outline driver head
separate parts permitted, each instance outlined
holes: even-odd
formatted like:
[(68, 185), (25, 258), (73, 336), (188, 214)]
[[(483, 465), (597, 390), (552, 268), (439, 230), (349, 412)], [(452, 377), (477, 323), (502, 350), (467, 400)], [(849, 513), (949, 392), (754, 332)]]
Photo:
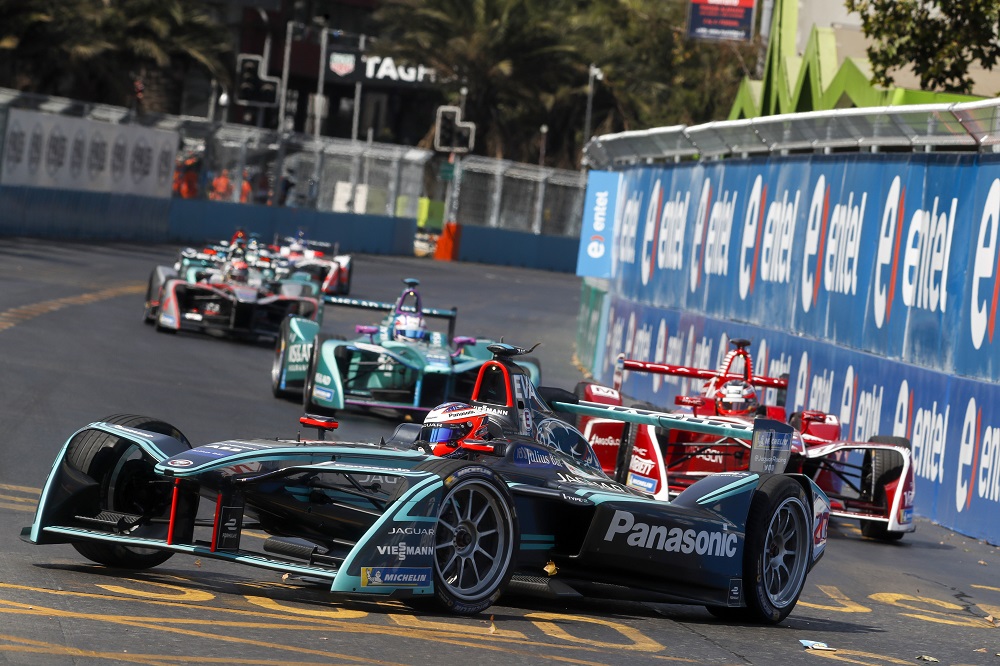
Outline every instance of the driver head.
[(724, 383), (716, 392), (715, 397), (716, 411), (719, 416), (747, 416), (755, 413), (759, 405), (756, 389), (748, 382), (741, 380), (731, 380)]
[(430, 411), (426, 417), (418, 439), (428, 445), (435, 456), (442, 456), (457, 451), (466, 441), (488, 441), (503, 436), (499, 425), (491, 422), (490, 416), (485, 410), (459, 402), (450, 402), (438, 406)]

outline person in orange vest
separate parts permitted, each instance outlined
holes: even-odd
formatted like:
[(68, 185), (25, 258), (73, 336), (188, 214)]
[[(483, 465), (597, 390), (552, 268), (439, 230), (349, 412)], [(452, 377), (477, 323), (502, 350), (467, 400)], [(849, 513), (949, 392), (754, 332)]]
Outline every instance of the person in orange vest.
[(182, 198), (189, 199), (196, 198), (198, 193), (198, 173), (193, 169), (189, 168), (184, 171), (181, 181), (179, 194)]
[(223, 169), (219, 175), (213, 180), (211, 198), (215, 200), (224, 201), (232, 201), (233, 187), (227, 169)]
[(245, 203), (249, 202), (252, 189), (250, 182), (249, 172), (244, 170), (241, 186), (240, 202)]

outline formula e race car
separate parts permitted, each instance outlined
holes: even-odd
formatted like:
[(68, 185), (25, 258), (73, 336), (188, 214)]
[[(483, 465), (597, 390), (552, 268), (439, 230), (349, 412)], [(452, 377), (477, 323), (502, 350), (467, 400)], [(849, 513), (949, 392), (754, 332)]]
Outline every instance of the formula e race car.
[[(913, 520), (915, 481), (910, 441), (904, 437), (876, 436), (865, 442), (841, 440), (839, 418), (817, 410), (803, 410), (787, 415), (784, 406), (760, 403), (759, 389), (773, 388), (781, 396), (787, 388), (788, 379), (754, 375), (748, 340), (733, 339), (731, 348), (716, 371), (618, 358), (613, 388), (581, 382), (576, 391), (583, 398), (611, 405), (623, 405), (624, 397), (620, 391), (624, 372), (645, 372), (705, 380), (698, 395), (679, 395), (674, 399), (679, 411), (726, 424), (750, 424), (757, 415), (788, 422), (794, 428), (789, 469), (810, 476), (831, 498), (833, 516), (859, 520), (864, 537), (893, 541), (916, 529)], [(707, 474), (748, 469), (751, 441), (745, 437), (727, 437), (676, 430), (665, 431), (652, 425), (632, 427), (613, 420), (582, 416), (577, 423), (596, 449), (606, 472), (621, 481), (665, 499), (675, 497)]]
[[(431, 603), (455, 614), (485, 611), (507, 589), (565, 598), (592, 596), (704, 605), (717, 617), (771, 623), (782, 621), (794, 607), (809, 572), (825, 551), (830, 506), (823, 492), (807, 477), (780, 473), (791, 443), (787, 426), (760, 418), (754, 431), (747, 425), (722, 426), (695, 417), (623, 410), (577, 400), (571, 391), (550, 390), (567, 410), (708, 433), (753, 438), (755, 463), (751, 470), (707, 476), (667, 503), (607, 478), (582, 434), (557, 418), (514, 358), (527, 350), (497, 343), (480, 370), (475, 392), (464, 408), (441, 406), (447, 416), (425, 424), (403, 423), (390, 438), (375, 444), (324, 441), (323, 430), (337, 427), (333, 420), (306, 414), (300, 422), (321, 429), (319, 440), (230, 440), (193, 447), (172, 425), (144, 416), (115, 416), (87, 425), (69, 438), (46, 480), (32, 524), (21, 531), (22, 539), (35, 544), (70, 543), (84, 557), (110, 567), (140, 569), (156, 566), (177, 553), (246, 564), (325, 584), (335, 594)], [(246, 538), (246, 530), (263, 530), (267, 539)], [(202, 500), (216, 506), (199, 512)]]
[[(455, 335), (457, 310), (424, 308), (418, 290), (419, 280), (403, 279), (405, 286), (395, 304), (333, 297), (324, 298), (327, 305), (376, 310), (388, 313), (379, 325), (357, 325), (355, 330), (361, 337), (349, 341), (331, 338), (319, 333), (320, 325), (300, 317), (292, 317), (283, 321), (276, 345), (271, 377), (272, 391), (276, 397), (290, 397), (301, 393), (306, 412), (330, 413), (350, 407), (396, 416), (424, 415), (435, 406), (449, 400), (469, 398), (480, 366), (492, 356), (486, 349), (491, 341)], [(540, 362), (523, 358), (522, 365), (529, 369), (537, 385), (540, 376)], [(428, 319), (447, 321), (447, 331), (428, 330)]]
[(336, 244), (306, 239), (301, 231), (297, 236), (285, 238), (268, 248), (274, 253), (277, 263), (277, 277), (282, 278), (297, 273), (307, 274), (317, 285), (321, 294), (332, 295), (349, 295), (352, 280), (353, 266), (351, 255), (340, 253)]
[(143, 319), (146, 323), (155, 324), (157, 331), (172, 332), (188, 330), (218, 333), (251, 340), (262, 337), (273, 339), (277, 337), (281, 323), (292, 314), (318, 323), (323, 310), (317, 287), (306, 273), (294, 273), (284, 279), (277, 277), (275, 264), (265, 250), (252, 241), (248, 243), (235, 242), (228, 246), (208, 247), (198, 250), (188, 248), (182, 251), (175, 266), (157, 266), (151, 273), (147, 288)]

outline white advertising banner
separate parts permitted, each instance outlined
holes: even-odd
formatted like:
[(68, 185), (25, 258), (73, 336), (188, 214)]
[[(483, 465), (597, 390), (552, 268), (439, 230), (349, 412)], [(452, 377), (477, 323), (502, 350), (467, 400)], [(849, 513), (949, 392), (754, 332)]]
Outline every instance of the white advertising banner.
[(134, 125), (119, 125), (75, 117), (61, 116), (10, 108), (7, 123), (2, 166), (0, 170), (0, 184), (6, 185), (127, 194), (161, 198), (170, 198), (178, 138), (177, 133)]

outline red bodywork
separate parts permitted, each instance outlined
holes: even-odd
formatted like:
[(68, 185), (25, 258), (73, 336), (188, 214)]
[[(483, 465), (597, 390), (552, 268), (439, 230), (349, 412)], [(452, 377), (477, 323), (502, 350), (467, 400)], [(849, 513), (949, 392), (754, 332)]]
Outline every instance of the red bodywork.
[[(733, 340), (734, 349), (728, 352), (717, 370), (680, 366), (619, 358), (615, 371), (613, 388), (592, 384), (582, 384), (577, 391), (582, 400), (613, 405), (625, 405), (621, 389), (627, 372), (646, 372), (705, 381), (697, 394), (676, 396), (674, 402), (680, 412), (727, 422), (751, 423), (757, 415), (786, 422), (794, 427), (792, 455), (787, 471), (805, 473), (830, 497), (834, 515), (861, 519), (866, 535), (894, 539), (913, 529), (914, 474), (909, 442), (901, 438), (875, 438), (870, 442), (841, 441), (839, 418), (820, 411), (808, 410), (787, 414), (783, 404), (760, 404), (754, 413), (743, 416), (719, 416), (714, 398), (720, 386), (732, 380), (741, 380), (761, 389), (776, 389), (782, 396), (788, 385), (788, 379), (754, 375), (748, 340)], [(598, 417), (580, 416), (578, 426), (592, 445), (605, 471), (618, 480), (668, 500), (703, 477), (718, 472), (747, 470), (749, 463), (750, 441), (649, 426), (632, 426)], [(629, 405), (654, 410), (650, 405)]]

